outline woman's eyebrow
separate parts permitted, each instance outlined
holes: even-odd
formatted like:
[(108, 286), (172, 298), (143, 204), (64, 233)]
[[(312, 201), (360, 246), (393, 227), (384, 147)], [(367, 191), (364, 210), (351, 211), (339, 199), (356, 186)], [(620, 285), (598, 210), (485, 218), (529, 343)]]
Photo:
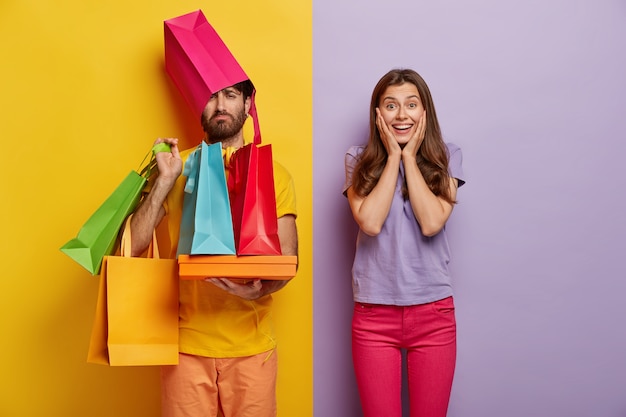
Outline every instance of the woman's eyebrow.
[[(392, 96), (382, 97), (382, 101), (391, 100), (398, 101), (399, 99), (395, 97)], [(405, 97), (404, 100), (411, 99), (415, 99), (419, 100), (419, 96), (417, 95), (411, 95)]]

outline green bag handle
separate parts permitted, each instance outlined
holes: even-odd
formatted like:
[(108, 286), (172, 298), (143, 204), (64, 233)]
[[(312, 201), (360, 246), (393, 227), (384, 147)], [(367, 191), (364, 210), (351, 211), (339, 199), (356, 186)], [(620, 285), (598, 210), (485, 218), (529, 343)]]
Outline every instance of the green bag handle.
[[(142, 165), (143, 167), (139, 172), (140, 176), (144, 177), (146, 179), (150, 178), (152, 172), (157, 166), (156, 158), (155, 157), (157, 153), (164, 152), (171, 152), (171, 146), (167, 143), (163, 142), (153, 146), (149, 152), (145, 156), (140, 164), (140, 168)], [(148, 164), (144, 166), (145, 162), (148, 157), (150, 157)]]

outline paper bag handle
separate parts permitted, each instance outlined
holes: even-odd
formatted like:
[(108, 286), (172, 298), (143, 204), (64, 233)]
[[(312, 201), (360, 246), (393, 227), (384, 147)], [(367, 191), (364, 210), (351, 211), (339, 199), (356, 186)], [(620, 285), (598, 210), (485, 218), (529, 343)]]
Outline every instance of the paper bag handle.
[[(156, 154), (160, 152), (171, 152), (171, 147), (168, 143), (162, 142), (153, 146), (150, 151), (146, 154), (144, 158), (140, 164), (140, 169), (138, 169), (139, 175), (145, 178), (146, 180), (150, 178), (153, 170), (157, 169)], [(149, 162), (146, 165), (146, 160)]]
[(256, 92), (253, 92), (251, 98), (251, 106), (249, 111), (249, 115), (253, 118), (254, 134), (254, 138), (253, 143), (257, 145), (261, 144), (261, 138), (260, 127), (258, 117), (258, 113), (255, 102), (255, 96)]
[[(131, 223), (132, 213), (127, 219), (125, 223), (124, 230), (122, 235), (120, 248), (121, 256), (126, 257), (131, 257), (131, 250), (132, 246), (131, 235)], [(157, 240), (156, 234), (156, 230), (153, 231), (152, 241), (148, 249), (147, 256), (149, 258), (160, 259), (160, 255)]]

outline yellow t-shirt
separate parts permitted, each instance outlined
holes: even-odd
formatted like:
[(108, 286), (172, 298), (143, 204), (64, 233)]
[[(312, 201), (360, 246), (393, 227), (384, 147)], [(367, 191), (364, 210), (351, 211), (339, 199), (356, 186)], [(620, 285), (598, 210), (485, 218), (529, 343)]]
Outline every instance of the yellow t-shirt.
[[(276, 345), (273, 334), (271, 315), (272, 296), (268, 295), (257, 300), (249, 301), (230, 294), (203, 280), (180, 280), (179, 330), (180, 334), (179, 345), (180, 352), (195, 355), (220, 358), (250, 356), (273, 349)], [(167, 214), (169, 235), (171, 243), (170, 257), (175, 258), (179, 236), (186, 177), (181, 175), (167, 197), (165, 206)], [(277, 210), (277, 216), (296, 215), (295, 189), (291, 175), (282, 165), (274, 161), (273, 168)], [(184, 162), (194, 148), (180, 152)]]

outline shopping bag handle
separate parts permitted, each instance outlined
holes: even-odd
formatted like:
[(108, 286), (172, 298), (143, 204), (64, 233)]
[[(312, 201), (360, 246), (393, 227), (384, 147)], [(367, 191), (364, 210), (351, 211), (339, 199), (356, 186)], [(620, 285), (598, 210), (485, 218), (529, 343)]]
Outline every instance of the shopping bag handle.
[(258, 117), (258, 112), (255, 101), (255, 96), (256, 92), (252, 92), (251, 105), (249, 113), (253, 120), (254, 132), (254, 136), (253, 143), (257, 145), (261, 144), (261, 138), (260, 127)]
[[(156, 159), (154, 158), (154, 154), (152, 150), (150, 150), (145, 156), (139, 166), (140, 166), (139, 175), (147, 179), (149, 178), (153, 169), (156, 168)], [(147, 164), (145, 163), (150, 155), (150, 159), (149, 159)]]
[[(131, 257), (132, 246), (131, 233), (131, 221), (133, 214), (131, 214), (127, 219), (125, 224), (123, 233), (122, 235), (120, 248), (121, 256), (126, 257)], [(153, 230), (152, 242), (150, 244), (147, 255), (148, 258), (160, 259), (160, 255), (157, 240), (156, 234), (156, 230)]]
[[(171, 147), (168, 143), (162, 142), (154, 145), (151, 149), (144, 157), (142, 161), (139, 166), (141, 168), (138, 171), (141, 176), (147, 179), (151, 176), (153, 170), (157, 167), (156, 154), (160, 152), (171, 152)], [(145, 163), (149, 156), (150, 158), (147, 164)]]
[(184, 192), (190, 194), (194, 192), (195, 188), (195, 182), (197, 174), (197, 170), (199, 169), (199, 154), (202, 144), (199, 144), (196, 148), (188, 157), (184, 164), (182, 175), (187, 178), (185, 185)]

